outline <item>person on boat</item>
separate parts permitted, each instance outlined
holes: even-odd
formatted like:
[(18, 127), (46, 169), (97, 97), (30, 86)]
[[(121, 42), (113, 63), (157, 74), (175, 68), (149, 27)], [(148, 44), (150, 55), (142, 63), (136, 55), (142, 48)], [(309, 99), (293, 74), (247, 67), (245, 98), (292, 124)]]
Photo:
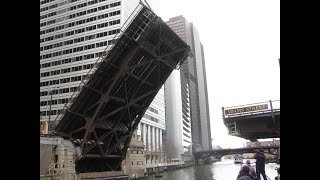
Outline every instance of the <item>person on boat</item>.
[(263, 149), (261, 149), (255, 154), (254, 158), (256, 159), (256, 172), (258, 179), (259, 180), (260, 180), (260, 174), (262, 174), (264, 180), (268, 180), (267, 179), (265, 172), (265, 161), (266, 155), (265, 157)]
[(253, 180), (253, 177), (249, 174), (250, 170), (249, 166), (245, 165), (241, 168), (241, 170), (237, 178), (237, 180)]
[(248, 166), (249, 168), (249, 173), (253, 178), (253, 180), (257, 180), (256, 172), (254, 167), (250, 165), (252, 164), (251, 163), (250, 160), (246, 160), (246, 163), (241, 166), (243, 167), (241, 167), (239, 172), (238, 175), (240, 175), (240, 173), (241, 173), (244, 166)]
[(249, 174), (253, 177), (254, 180), (257, 180), (257, 177), (255, 169), (252, 165), (251, 167), (251, 163), (250, 160), (247, 160), (246, 162), (246, 166), (247, 164), (250, 170)]
[(277, 170), (278, 176), (275, 177), (275, 180), (280, 180), (280, 167), (278, 167)]

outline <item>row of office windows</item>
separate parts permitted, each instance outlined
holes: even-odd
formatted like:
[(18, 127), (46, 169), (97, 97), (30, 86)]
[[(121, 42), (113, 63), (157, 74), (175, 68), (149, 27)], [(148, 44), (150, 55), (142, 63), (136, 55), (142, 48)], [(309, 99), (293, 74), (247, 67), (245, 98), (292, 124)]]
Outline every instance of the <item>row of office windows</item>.
[[(106, 0), (94, 0), (87, 2), (77, 5), (69, 7), (70, 8), (62, 9), (65, 11), (69, 11), (82, 8), (87, 6), (95, 4), (101, 2), (108, 1)], [(75, 2), (80, 1), (78, 0), (69, 0), (68, 2), (66, 1), (51, 5), (46, 7), (40, 8), (40, 12), (46, 11), (69, 3), (69, 4)], [(48, 16), (46, 16), (41, 17), (40, 15), (40, 19), (46, 18)], [(41, 5), (46, 3), (39, 2)], [(51, 1), (55, 1), (53, 0), (45, 0), (51, 2)], [(45, 2), (47, 3), (49, 2)]]
[[(191, 142), (185, 139), (184, 140), (183, 138), (184, 142), (188, 143), (192, 143)], [(188, 148), (190, 147), (184, 146), (184, 148)]]
[(75, 26), (91, 22), (96, 20), (100, 20), (105, 18), (115, 16), (120, 14), (120, 10), (116, 11), (110, 12), (109, 13), (103, 14), (96, 16), (80, 20), (73, 22), (72, 22), (55, 27), (50, 28), (48, 29), (42, 30), (40, 31), (40, 35), (47, 34), (45, 33), (50, 33), (56, 31), (69, 28)]
[(150, 111), (155, 113), (158, 114), (158, 110), (155, 109), (151, 107), (148, 107), (148, 108)]
[(58, 110), (44, 111), (40, 111), (40, 116), (48, 116), (49, 114), (53, 115), (57, 115), (61, 113), (62, 111), (62, 109), (60, 109)]
[[(120, 32), (118, 31), (114, 30), (110, 32), (108, 32), (108, 31), (91, 35), (85, 37), (81, 37), (73, 40), (69, 40), (64, 42), (57, 43), (55, 44), (42, 47), (40, 47), (40, 51), (48, 50), (49, 49), (53, 49), (59, 47), (60, 47), (71, 44), (78, 43), (84, 41), (92, 40), (93, 39), (102, 37), (107, 36), (109, 36), (107, 35), (115, 32), (113, 31)], [(108, 41), (104, 41), (102, 42), (96, 43), (96, 47), (100, 47), (105, 46), (108, 44)], [(112, 44), (112, 40), (108, 40), (110, 41), (110, 44)]]
[[(46, 11), (57, 7), (60, 6), (64, 6), (62, 5), (68, 4), (79, 1), (80, 0), (69, 0), (67, 1), (59, 2), (59, 3), (51, 5), (46, 7), (40, 8), (40, 12)], [(75, 6), (77, 7), (75, 8), (81, 8), (87, 6), (87, 3), (83, 3)], [(93, 4), (91, 3), (95, 2), (97, 1), (95, 0), (88, 2), (89, 5), (89, 3)], [(98, 0), (97, 2), (102, 2), (107, 0)], [(55, 1), (53, 0), (44, 0), (46, 1)], [(40, 5), (45, 4), (46, 3), (43, 3), (41, 4), (41, 1), (40, 4)], [(49, 2), (45, 2), (47, 3)]]
[[(52, 13), (45, 14), (41, 16), (40, 15), (40, 20), (43, 19), (54, 16), (55, 15), (63, 13), (68, 11), (72, 11), (73, 10), (82, 8), (86, 6), (87, 4), (85, 3), (83, 3), (78, 5), (72, 6), (67, 8), (52, 12)], [(58, 7), (58, 4), (56, 4), (46, 7), (40, 9), (40, 12), (55, 8), (56, 7)], [(96, 3), (106, 1), (104, 0), (97, 1), (99, 0), (94, 0), (89, 2), (88, 1), (88, 5), (91, 5)], [(72, 2), (78, 1), (79, 0), (76, 0)], [(70, 1), (69, 3), (71, 3)]]
[(183, 135), (189, 138), (192, 138), (184, 132), (183, 131)]
[(40, 12), (46, 11), (51, 9), (65, 5), (73, 2), (80, 1), (78, 0), (68, 0), (64, 1), (61, 2), (61, 0), (59, 3), (53, 4), (49, 6), (41, 8), (40, 7)]
[(40, 101), (40, 106), (54, 105), (59, 104), (63, 104), (68, 103), (68, 98), (62, 98), (64, 99), (59, 99), (51, 100), (51, 104), (49, 99), (49, 101), (45, 100), (47, 101)]
[(95, 47), (95, 44), (91, 44), (89, 45), (83, 46), (69, 49), (65, 50), (52, 53), (47, 54), (40, 56), (40, 60), (49, 58), (58, 56), (63, 55), (64, 55), (77, 52), (85, 50), (91, 49)]
[(56, 109), (58, 110), (44, 111), (40, 111), (40, 116), (49, 116), (49, 114), (54, 115), (64, 114), (66, 111), (62, 109)]
[(106, 27), (109, 25), (121, 24), (120, 23), (120, 19), (116, 20), (114, 20), (107, 22), (96, 25), (89, 26), (85, 28), (81, 28), (76, 30), (74, 30), (64, 33), (58, 34), (53, 36), (45, 37), (47, 38), (42, 38), (40, 39), (40, 43), (45, 42), (46, 40), (46, 42), (54, 40), (65, 37), (75, 35), (73, 34), (78, 34), (101, 28)]
[(66, 73), (79, 71), (93, 68), (94, 66), (94, 64), (85, 64), (87, 65), (76, 66), (63, 69), (56, 70), (52, 71), (44, 72), (39, 75), (42, 77), (46, 77), (54, 75), (62, 74)]
[(190, 128), (190, 126), (185, 120), (184, 118), (183, 122), (184, 126), (187, 126), (185, 127)]
[(189, 131), (186, 127), (183, 126), (183, 130), (189, 133), (190, 133), (190, 129)]
[[(83, 60), (90, 59), (94, 58), (95, 54), (94, 53), (91, 54), (83, 55), (75, 57), (69, 58), (64, 59), (60, 60), (47, 63), (40, 64), (40, 68), (45, 68), (55, 66), (62, 64), (66, 64), (68, 63), (75, 62)], [(95, 53), (97, 54), (96, 57), (98, 56), (98, 53)]]
[[(72, 48), (66, 50), (60, 51), (55, 52), (42, 55), (40, 55), (40, 60), (44, 60), (45, 59), (62, 55), (64, 55), (77, 52), (91, 49), (96, 47), (96, 43), (92, 43), (94, 44), (91, 44), (83, 46)], [(117, 30), (113, 30), (103, 33), (103, 37), (105, 35), (112, 35), (117, 33), (121, 31), (118, 28)], [(114, 44), (117, 41), (115, 40), (109, 40), (108, 43), (110, 45)], [(99, 46), (99, 48), (101, 44), (99, 43), (97, 43)], [(105, 41), (102, 43), (105, 44)]]
[[(73, 86), (75, 87), (71, 87), (58, 89), (54, 91), (53, 92), (52, 90), (52, 95), (57, 94), (62, 94), (72, 92), (78, 91), (79, 90), (79, 86)], [(50, 94), (48, 91), (40, 91), (40, 97), (42, 96), (46, 96)]]
[[(56, 19), (51, 20), (41, 23), (40, 22), (40, 27), (46, 26), (52, 24), (59, 22), (62, 20), (70, 19), (82, 16), (88, 14), (103, 10), (114, 7), (122, 5), (121, 4), (121, 2), (117, 2), (109, 4), (83, 11), (72, 14), (66, 16), (60, 17)], [(48, 14), (40, 16), (40, 20), (48, 17), (55, 16), (55, 15), (63, 13), (69, 10), (70, 11), (76, 9), (76, 6), (72, 6), (74, 7), (67, 8), (63, 10), (55, 11), (57, 12), (52, 12)], [(58, 12), (60, 13), (57, 13)]]
[[(143, 149), (139, 151), (138, 149), (137, 151), (133, 151), (133, 150), (131, 150), (131, 154), (144, 154), (144, 150)], [(133, 138), (135, 138), (135, 135), (133, 134)], [(137, 165), (139, 165), (139, 162), (137, 162)], [(143, 165), (143, 162), (142, 162)], [(133, 162), (132, 162), (133, 163)], [(133, 164), (132, 165), (133, 165)]]
[(85, 79), (86, 75), (82, 75), (84, 76), (77, 76), (69, 77), (61, 79), (52, 80), (48, 81), (40, 82), (40, 87), (42, 87), (52, 85), (67, 83), (71, 82), (80, 81), (83, 79)]
[[(109, 35), (114, 34), (114, 32), (120, 32), (120, 30), (111, 30), (109, 31), (103, 32), (91, 35), (81, 37), (69, 40), (66, 41), (53, 44), (52, 44), (45, 46), (40, 47), (40, 51), (49, 50), (47, 49), (52, 49), (68, 45), (76, 43), (79, 43), (85, 41), (91, 40), (97, 38), (103, 37)], [(115, 24), (116, 23), (120, 22), (120, 20), (115, 20)], [(114, 22), (110, 21), (109, 24), (113, 24)]]
[(146, 115), (145, 113), (143, 117), (147, 119), (158, 123), (159, 121), (160, 120), (156, 118), (147, 114)]
[[(103, 6), (96, 8), (95, 8), (88, 10), (84, 10), (84, 11), (73, 14), (66, 16), (44, 22), (40, 23), (40, 27), (41, 27), (53, 24), (59, 22), (64, 21), (62, 20), (67, 20), (82, 16), (99, 11), (110, 8), (109, 7), (109, 5), (103, 5)], [(73, 27), (71, 26), (75, 24), (74, 23), (71, 23), (67, 24), (56, 27), (56, 30), (64, 29), (66, 27)], [(108, 17), (108, 15), (103, 15), (105, 16), (101, 16), (100, 18)], [(90, 22), (91, 19), (87, 19), (87, 22)], [(82, 21), (78, 21), (80, 22), (84, 21), (83, 19)]]
[(65, 64), (79, 61), (84, 60), (100, 57), (105, 56), (106, 54), (106, 52), (104, 51), (101, 52), (88, 54), (75, 57), (69, 58), (64, 59), (51, 62), (40, 64), (40, 68), (45, 68), (55, 66), (62, 64)]
[(44, 1), (40, 1), (40, 5), (44, 4), (55, 1), (56, 0), (42, 0)]

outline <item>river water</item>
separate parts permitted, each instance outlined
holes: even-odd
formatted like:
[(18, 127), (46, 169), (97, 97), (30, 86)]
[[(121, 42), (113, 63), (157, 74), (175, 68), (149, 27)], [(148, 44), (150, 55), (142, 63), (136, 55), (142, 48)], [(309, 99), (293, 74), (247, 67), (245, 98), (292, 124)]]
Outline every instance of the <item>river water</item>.
[[(231, 158), (231, 160), (226, 159), (219, 162), (208, 164), (195, 166), (177, 170), (175, 171), (171, 171), (162, 173), (163, 176), (161, 178), (159, 177), (150, 176), (144, 179), (151, 180), (236, 180), (236, 178), (240, 169), (241, 165), (239, 164), (234, 164), (234, 162)], [(275, 167), (279, 167), (279, 165), (275, 163), (268, 163), (265, 167), (266, 175), (272, 180), (277, 176), (277, 174), (276, 170), (274, 170)]]

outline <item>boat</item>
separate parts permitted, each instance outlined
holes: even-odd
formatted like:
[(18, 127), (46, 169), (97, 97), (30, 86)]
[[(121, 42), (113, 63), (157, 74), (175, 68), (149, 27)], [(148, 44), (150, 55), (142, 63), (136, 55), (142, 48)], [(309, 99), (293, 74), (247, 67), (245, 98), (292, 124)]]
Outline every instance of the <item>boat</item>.
[(157, 173), (156, 172), (155, 177), (161, 177), (163, 176), (159, 173)]
[(238, 154), (234, 155), (234, 163), (238, 164), (242, 164), (243, 162), (243, 158), (241, 154)]

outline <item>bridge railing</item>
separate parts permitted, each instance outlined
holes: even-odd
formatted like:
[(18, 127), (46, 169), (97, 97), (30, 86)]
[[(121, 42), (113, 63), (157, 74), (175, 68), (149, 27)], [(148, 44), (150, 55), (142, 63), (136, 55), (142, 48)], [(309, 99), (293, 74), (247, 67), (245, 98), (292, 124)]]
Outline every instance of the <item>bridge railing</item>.
[(184, 164), (184, 161), (179, 161), (181, 162), (174, 162), (164, 163), (150, 164), (146, 164), (147, 169), (148, 168), (157, 167), (167, 166), (182, 165)]
[(278, 109), (280, 112), (280, 100), (273, 100), (272, 103), (273, 110), (277, 111)]
[(223, 118), (228, 118), (242, 116), (258, 114), (261, 114), (273, 112), (279, 112), (280, 110), (280, 100), (272, 100), (263, 102), (249, 104), (243, 105), (234, 106), (228, 107), (222, 107), (223, 114)]

